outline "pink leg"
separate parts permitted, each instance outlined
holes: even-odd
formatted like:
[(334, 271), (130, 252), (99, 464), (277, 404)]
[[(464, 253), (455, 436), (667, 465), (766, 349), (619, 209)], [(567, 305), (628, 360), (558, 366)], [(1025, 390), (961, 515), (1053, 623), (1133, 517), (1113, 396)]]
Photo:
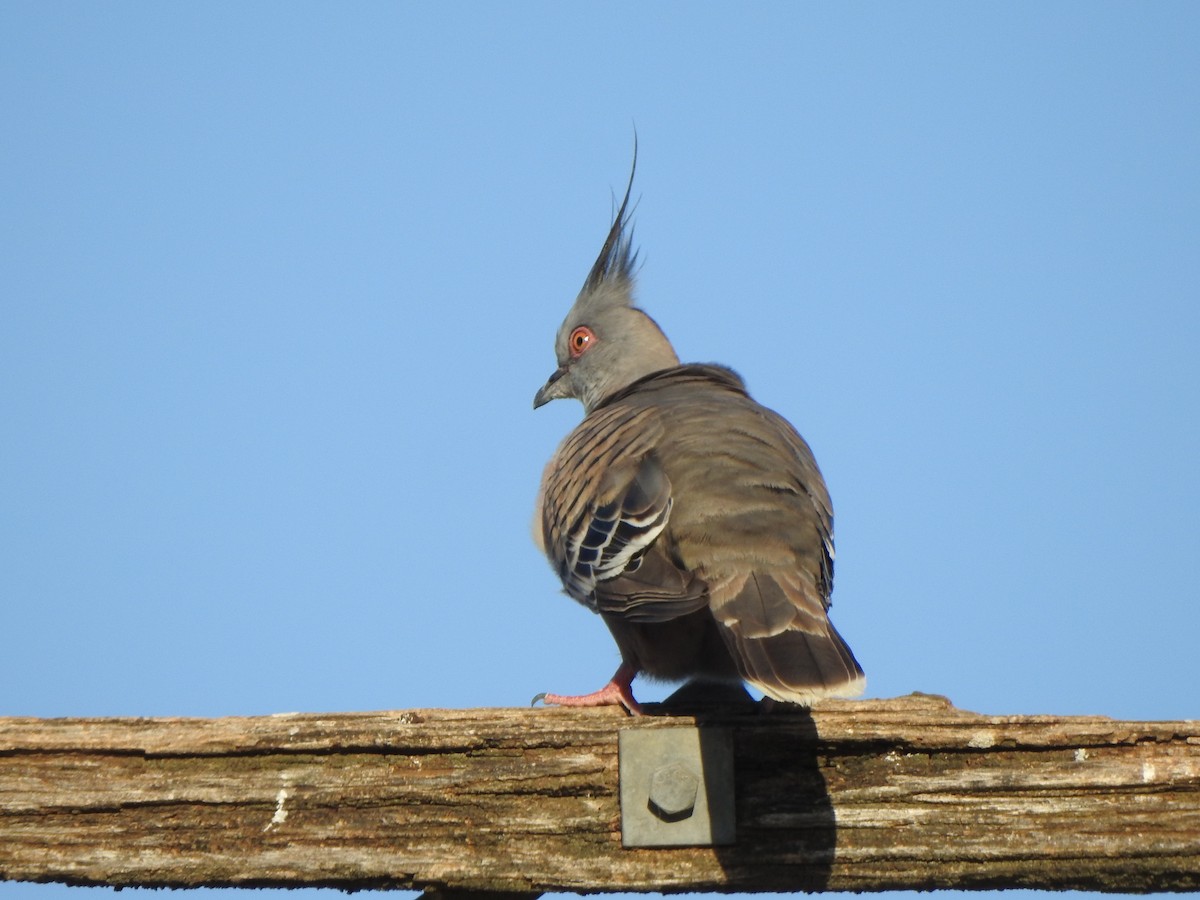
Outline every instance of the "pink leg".
[(623, 662), (607, 684), (599, 690), (590, 694), (573, 696), (548, 693), (539, 694), (534, 699), (535, 705), (539, 700), (547, 705), (554, 705), (566, 707), (594, 707), (612, 705), (621, 705), (632, 715), (642, 715), (642, 709), (634, 698), (631, 689), (631, 683), (639, 670)]

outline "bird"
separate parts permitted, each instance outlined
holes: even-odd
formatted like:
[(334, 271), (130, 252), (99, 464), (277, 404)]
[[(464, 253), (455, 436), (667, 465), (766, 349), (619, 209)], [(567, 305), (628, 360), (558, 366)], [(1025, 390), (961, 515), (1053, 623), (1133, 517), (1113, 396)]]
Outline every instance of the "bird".
[(638, 675), (665, 681), (745, 682), (775, 701), (807, 706), (824, 697), (854, 697), (865, 689), (864, 671), (828, 616), (834, 569), (833, 512), (829, 493), (809, 445), (784, 417), (752, 400), (740, 375), (717, 364), (682, 364), (662, 328), (634, 302), (637, 255), (633, 243), (629, 203), (637, 161), (637, 145), (624, 196), (600, 252), (554, 339), (557, 367), (533, 398), (535, 410), (555, 399), (578, 399), (585, 417), (564, 439), (545, 467), (537, 494), (534, 536), (569, 596), (602, 617), (620, 652), (621, 664), (601, 690), (582, 695), (540, 694), (533, 701), (564, 707), (620, 706), (633, 716), (643, 712), (631, 684)]

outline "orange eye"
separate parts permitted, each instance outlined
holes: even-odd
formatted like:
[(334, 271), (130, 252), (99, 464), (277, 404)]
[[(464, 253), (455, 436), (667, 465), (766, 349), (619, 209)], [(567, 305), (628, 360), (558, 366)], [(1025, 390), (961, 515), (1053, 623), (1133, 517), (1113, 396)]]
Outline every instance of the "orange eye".
[(568, 346), (570, 354), (573, 358), (577, 358), (583, 354), (592, 344), (596, 339), (594, 334), (591, 329), (585, 326), (579, 326), (573, 330), (568, 339)]

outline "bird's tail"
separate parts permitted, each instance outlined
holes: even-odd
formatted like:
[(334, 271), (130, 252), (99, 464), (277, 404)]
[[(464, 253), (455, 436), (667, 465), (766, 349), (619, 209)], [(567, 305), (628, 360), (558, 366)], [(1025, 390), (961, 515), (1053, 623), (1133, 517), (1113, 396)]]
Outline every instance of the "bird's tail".
[(862, 695), (866, 685), (865, 674), (845, 641), (830, 622), (826, 633), (817, 634), (800, 631), (788, 631), (770, 638), (744, 640), (739, 660), (743, 668), (743, 677), (766, 695), (780, 701), (809, 705), (817, 700), (836, 697), (847, 698)]
[(825, 614), (824, 604), (795, 586), (760, 573), (746, 581), (734, 602), (724, 607), (716, 616), (725, 627), (722, 631), (738, 669), (745, 680), (773, 699), (806, 705), (823, 698), (858, 696), (865, 690), (865, 676), (852, 651)]

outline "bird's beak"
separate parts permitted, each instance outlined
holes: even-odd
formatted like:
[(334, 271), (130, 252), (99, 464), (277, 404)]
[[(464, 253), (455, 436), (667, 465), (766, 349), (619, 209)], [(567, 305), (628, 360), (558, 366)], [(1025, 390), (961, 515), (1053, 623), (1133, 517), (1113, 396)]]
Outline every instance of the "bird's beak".
[(560, 366), (552, 374), (544, 385), (539, 389), (534, 398), (533, 408), (537, 409), (552, 400), (566, 398), (572, 396), (571, 391), (570, 380), (563, 377), (567, 374), (567, 366)]

